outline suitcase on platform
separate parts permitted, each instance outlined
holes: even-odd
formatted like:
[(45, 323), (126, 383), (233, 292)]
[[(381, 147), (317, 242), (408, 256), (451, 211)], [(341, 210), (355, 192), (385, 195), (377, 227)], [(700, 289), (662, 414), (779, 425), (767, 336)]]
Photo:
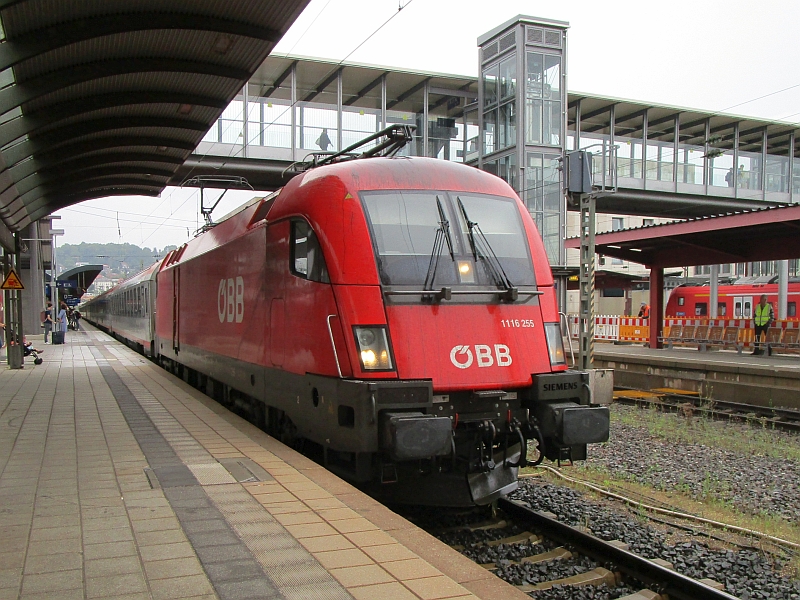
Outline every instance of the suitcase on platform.
[(52, 334), (52, 344), (64, 344), (64, 341), (65, 335), (63, 331), (53, 331)]

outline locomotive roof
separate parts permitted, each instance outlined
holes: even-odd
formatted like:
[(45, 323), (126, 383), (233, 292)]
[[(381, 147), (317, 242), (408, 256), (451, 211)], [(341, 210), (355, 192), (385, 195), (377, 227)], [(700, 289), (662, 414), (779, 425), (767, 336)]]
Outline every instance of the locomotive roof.
[[(505, 181), (485, 171), (459, 163), (423, 157), (377, 157), (365, 159), (353, 160), (317, 167), (297, 177), (297, 185), (305, 185), (319, 178), (333, 176), (339, 178), (355, 191), (390, 189), (423, 189), (457, 191), (476, 191), (507, 196), (514, 192)], [(294, 180), (285, 186), (287, 190), (295, 184)]]

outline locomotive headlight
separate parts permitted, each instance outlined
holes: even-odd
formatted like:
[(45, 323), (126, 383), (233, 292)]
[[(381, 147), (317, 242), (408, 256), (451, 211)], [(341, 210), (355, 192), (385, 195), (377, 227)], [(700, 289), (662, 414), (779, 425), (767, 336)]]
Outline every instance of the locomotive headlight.
[(366, 371), (387, 371), (394, 370), (393, 362), (388, 340), (387, 330), (385, 326), (379, 326), (365, 327), (355, 326), (354, 331), (355, 337), (359, 352), (362, 369)]
[(458, 268), (459, 278), (461, 283), (475, 283), (474, 275), (474, 271), (470, 262), (471, 261), (461, 260), (457, 262)]
[(550, 362), (551, 366), (562, 365), (566, 364), (565, 356), (560, 327), (559, 323), (545, 323), (544, 326)]

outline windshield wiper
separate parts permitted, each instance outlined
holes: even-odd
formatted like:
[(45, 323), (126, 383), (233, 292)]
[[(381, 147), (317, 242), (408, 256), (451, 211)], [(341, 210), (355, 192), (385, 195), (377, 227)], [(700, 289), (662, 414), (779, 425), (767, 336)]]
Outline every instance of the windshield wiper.
[(518, 297), (518, 288), (514, 286), (508, 277), (488, 240), (483, 233), (478, 223), (470, 220), (462, 200), (457, 196), (458, 205), (468, 228), (468, 237), (476, 265), (479, 259), (483, 261), (497, 286), (506, 291), (500, 298), (515, 302)]
[(453, 244), (450, 232), (450, 225), (445, 213), (439, 197), (437, 195), (436, 200), (440, 220), (439, 226), (436, 230), (436, 234), (430, 258), (428, 270), (425, 281), (423, 286), (423, 290), (432, 290), (439, 261), (442, 250), (446, 242), (451, 260), (455, 260), (454, 255)]

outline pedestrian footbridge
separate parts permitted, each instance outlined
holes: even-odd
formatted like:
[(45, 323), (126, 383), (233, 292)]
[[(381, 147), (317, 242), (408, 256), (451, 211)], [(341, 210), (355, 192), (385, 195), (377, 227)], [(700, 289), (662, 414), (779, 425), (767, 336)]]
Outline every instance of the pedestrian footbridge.
[[(314, 152), (337, 151), (393, 123), (416, 124), (416, 140), (404, 149), (405, 153), (479, 165), (507, 179), (529, 205), (537, 201), (532, 196), (559, 196), (559, 149), (534, 165), (536, 186), (520, 185), (531, 178), (516, 165), (490, 160), (501, 126), (485, 126), (482, 143), (479, 127), (479, 78), (289, 56), (267, 58), (247, 85), (222, 114), (171, 182), (178, 185), (187, 174), (242, 174), (258, 189), (274, 189), (285, 183), (284, 169)], [(587, 149), (595, 154), (595, 183), (616, 184), (616, 193), (601, 195), (597, 205), (600, 212), (671, 218), (685, 218), (793, 203), (800, 195), (800, 163), (796, 141), (798, 125), (572, 92), (568, 94), (566, 149)], [(616, 145), (615, 158), (606, 150)]]

